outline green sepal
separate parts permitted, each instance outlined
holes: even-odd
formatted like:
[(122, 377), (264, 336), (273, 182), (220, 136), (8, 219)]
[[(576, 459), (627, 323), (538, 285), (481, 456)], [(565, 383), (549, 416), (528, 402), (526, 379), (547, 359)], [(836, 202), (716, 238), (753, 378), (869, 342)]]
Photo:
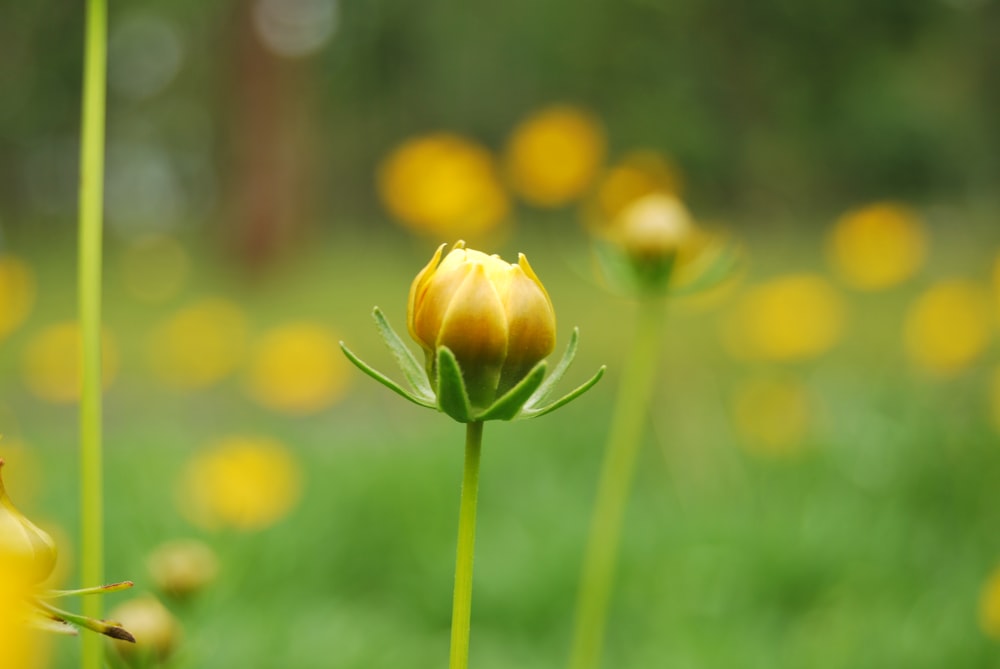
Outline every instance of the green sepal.
[(604, 240), (597, 240), (594, 245), (596, 258), (612, 289), (618, 292), (634, 295), (647, 294), (663, 294), (669, 291), (670, 280), (673, 276), (676, 262), (676, 253), (670, 253), (661, 258), (647, 261), (634, 260), (615, 243)]
[(440, 346), (437, 351), (437, 408), (457, 421), (465, 423), (473, 422), (471, 407), (463, 377), (458, 363), (453, 353), (445, 346)]
[(579, 331), (579, 327), (574, 327), (567, 347), (561, 359), (549, 376), (528, 399), (524, 406), (528, 407), (537, 406), (551, 395), (555, 385), (562, 379), (575, 357), (578, 347)]
[(386, 387), (412, 402), (421, 406), (429, 408), (438, 408), (433, 402), (417, 396), (402, 387), (394, 381), (371, 367), (359, 358), (341, 341), (340, 346), (347, 358), (357, 367), (366, 374)]
[(671, 290), (671, 295), (682, 296), (704, 291), (715, 287), (731, 276), (743, 259), (742, 249), (738, 245), (729, 243), (722, 247), (692, 281), (679, 285)]
[(434, 394), (423, 366), (419, 362), (392, 327), (380, 309), (376, 306), (373, 311), (373, 315), (379, 334), (389, 349), (400, 368), (413, 389), (415, 395), (428, 402), (433, 402)]
[(534, 366), (524, 378), (483, 412), (475, 417), (475, 421), (498, 420), (510, 420), (516, 417), (528, 401), (539, 388), (543, 381), (547, 367), (544, 360)]
[(596, 384), (606, 371), (606, 367), (602, 366), (598, 370), (590, 379), (566, 395), (552, 403), (544, 407), (537, 409), (526, 408), (522, 413), (520, 417), (527, 418), (534, 418), (544, 415), (562, 407), (583, 394)]

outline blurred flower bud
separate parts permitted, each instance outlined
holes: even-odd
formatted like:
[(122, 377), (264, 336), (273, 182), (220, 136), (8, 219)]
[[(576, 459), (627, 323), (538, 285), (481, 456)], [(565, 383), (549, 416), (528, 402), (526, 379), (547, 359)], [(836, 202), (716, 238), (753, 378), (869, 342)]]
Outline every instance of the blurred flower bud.
[(127, 665), (137, 667), (150, 667), (162, 662), (171, 656), (176, 649), (180, 639), (180, 629), (175, 617), (156, 599), (148, 594), (128, 601), (120, 605), (110, 612), (109, 617), (130, 630), (135, 638), (135, 644), (117, 640), (111, 642)]
[(684, 204), (673, 195), (657, 192), (639, 198), (623, 209), (599, 235), (596, 244), (599, 259), (604, 273), (614, 286), (627, 292), (654, 295), (691, 293), (704, 290), (718, 284), (732, 273), (738, 259), (737, 249), (720, 238), (708, 235), (696, 225)]
[(670, 195), (662, 194), (652, 194), (639, 199), (624, 210), (616, 220), (615, 230), (625, 250), (636, 263), (659, 263), (675, 257), (678, 252), (691, 244), (695, 235), (695, 229), (688, 211), (678, 199)]
[(428, 375), (433, 380), (436, 374), (437, 350), (445, 346), (455, 355), (474, 409), (489, 406), (495, 399), (514, 386), (539, 362), (549, 355), (554, 348), (556, 324), (554, 310), (548, 295), (522, 253), (517, 264), (510, 264), (496, 256), (465, 248), (460, 240), (442, 261), (443, 245), (439, 248), (429, 263), (417, 276), (411, 286), (408, 305), (408, 325), (410, 334), (424, 350)]
[[(17, 565), (29, 574), (33, 583), (38, 583), (46, 579), (52, 572), (56, 562), (57, 554), (56, 546), (51, 537), (28, 519), (16, 509), (8, 496), (0, 475), (0, 554), (6, 564)], [(4, 460), (0, 459), (0, 470)]]
[(214, 580), (218, 572), (218, 561), (212, 549), (203, 542), (193, 539), (181, 539), (164, 543), (152, 552), (147, 559), (147, 566), (154, 582), (165, 594), (181, 598), (190, 596), (200, 591)]

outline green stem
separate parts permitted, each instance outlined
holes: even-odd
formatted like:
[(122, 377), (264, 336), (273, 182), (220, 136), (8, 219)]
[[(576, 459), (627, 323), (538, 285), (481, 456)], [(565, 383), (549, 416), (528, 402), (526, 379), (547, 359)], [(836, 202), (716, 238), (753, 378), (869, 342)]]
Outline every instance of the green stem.
[(472, 422), (467, 424), (465, 458), (460, 506), (451, 636), (450, 669), (466, 669), (468, 665), (472, 588), (473, 565), (478, 487), (483, 426), (483, 422)]
[[(101, 307), (102, 221), (103, 205), (107, 10), (105, 0), (88, 0), (86, 16), (82, 111), (79, 211), (79, 315), (81, 332), (82, 378), (80, 410), (81, 544), (81, 578), (83, 583), (103, 583), (102, 417), (101, 354)], [(100, 669), (103, 661), (103, 644), (99, 637), (87, 634), (82, 641), (82, 669)], [(83, 616), (94, 619), (102, 618), (101, 598), (88, 598), (83, 605)]]
[(573, 669), (594, 669), (600, 664), (605, 626), (616, 564), (624, 513), (642, 437), (643, 428), (655, 384), (658, 366), (663, 307), (661, 300), (649, 298), (640, 302), (636, 338), (622, 377), (602, 466), (584, 561), (577, 604), (574, 633), (569, 666)]

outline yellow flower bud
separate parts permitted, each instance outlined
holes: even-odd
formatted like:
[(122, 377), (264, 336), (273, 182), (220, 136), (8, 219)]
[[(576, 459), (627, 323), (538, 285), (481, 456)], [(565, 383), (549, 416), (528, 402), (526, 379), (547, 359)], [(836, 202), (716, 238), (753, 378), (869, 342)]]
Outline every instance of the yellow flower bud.
[(162, 591), (170, 595), (180, 598), (188, 597), (201, 591), (215, 579), (219, 569), (218, 560), (213, 550), (203, 542), (193, 539), (180, 539), (161, 544), (147, 559), (147, 566), (153, 580)]
[(624, 210), (615, 223), (615, 230), (627, 254), (636, 262), (658, 262), (674, 256), (691, 244), (695, 233), (695, 229), (688, 211), (678, 199), (670, 195), (662, 194), (652, 194), (639, 199)]
[[(29, 520), (15, 508), (8, 495), (0, 475), (0, 554), (5, 564), (13, 564), (26, 571), (31, 577), (33, 583), (38, 583), (46, 579), (52, 572), (56, 562), (57, 552), (55, 544), (51, 537)], [(0, 458), (0, 469), (4, 461)]]
[(408, 305), (408, 326), (410, 334), (424, 350), (428, 374), (434, 379), (438, 347), (444, 346), (451, 350), (457, 360), (473, 407), (486, 407), (496, 398), (515, 385), (538, 363), (552, 352), (555, 342), (555, 313), (548, 295), (522, 253), (517, 264), (506, 263), (501, 257), (467, 249), (460, 240), (442, 261), (443, 245), (439, 248), (429, 263), (417, 276), (411, 286)]
[(112, 642), (127, 666), (143, 667), (158, 666), (173, 654), (180, 642), (181, 632), (179, 624), (171, 613), (155, 598), (148, 594), (122, 603), (110, 612), (110, 617), (120, 622), (122, 626), (130, 630), (135, 638), (134, 643), (117, 640)]

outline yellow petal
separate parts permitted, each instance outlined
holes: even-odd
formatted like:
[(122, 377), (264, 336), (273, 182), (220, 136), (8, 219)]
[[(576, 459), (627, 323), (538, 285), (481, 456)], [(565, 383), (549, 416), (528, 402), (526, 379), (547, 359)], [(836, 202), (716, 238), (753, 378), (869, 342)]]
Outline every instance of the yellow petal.
[(456, 293), (473, 269), (473, 265), (463, 264), (444, 271), (439, 268), (427, 282), (422, 292), (416, 296), (416, 304), (411, 335), (427, 350), (433, 352), (439, 339), (443, 321)]
[(520, 266), (513, 266), (511, 281), (504, 297), (504, 307), (506, 314), (508, 330), (507, 356), (504, 365), (499, 392), (503, 392), (517, 383), (532, 367), (551, 353), (555, 345), (555, 315), (548, 298), (538, 282), (527, 275)]
[(485, 268), (479, 263), (468, 265), (468, 274), (450, 301), (438, 334), (437, 346), (446, 346), (455, 354), (468, 388), (470, 398), (475, 406), (481, 406), (493, 400), (499, 379), (500, 371), (507, 353), (508, 331), (503, 304), (494, 286), (487, 277)]
[(534, 282), (541, 291), (549, 305), (549, 307), (554, 313), (554, 309), (549, 295), (543, 285), (530, 265), (526, 257), (523, 253), (519, 253), (518, 261), (518, 265), (525, 275)]
[(441, 244), (437, 249), (430, 261), (417, 275), (411, 285), (408, 298), (407, 316), (408, 328), (411, 336), (419, 342), (414, 323), (418, 296), (422, 294), (426, 289), (426, 285), (438, 266), (444, 249), (447, 244)]

